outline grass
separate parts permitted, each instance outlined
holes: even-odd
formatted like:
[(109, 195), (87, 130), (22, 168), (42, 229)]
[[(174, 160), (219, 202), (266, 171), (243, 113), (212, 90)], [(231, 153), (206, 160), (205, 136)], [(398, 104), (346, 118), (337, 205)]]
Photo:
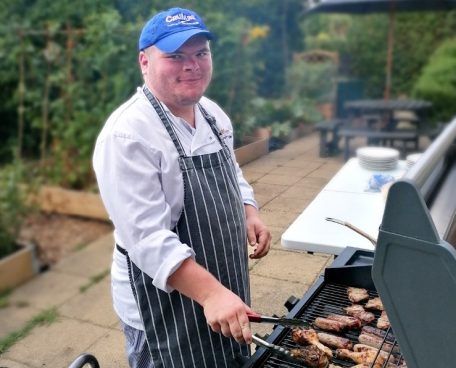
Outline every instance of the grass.
[(80, 292), (83, 293), (92, 286), (96, 284), (102, 280), (107, 276), (110, 274), (110, 269), (108, 269), (104, 271), (91, 277), (87, 283), (83, 285), (79, 288)]
[(44, 325), (48, 325), (54, 322), (57, 318), (58, 314), (55, 308), (50, 308), (52, 309), (45, 310), (35, 316), (25, 324), (25, 326), (18, 330), (12, 332), (4, 338), (0, 340), (0, 354), (4, 353), (12, 346), (20, 340), (27, 336), (34, 328), (40, 326)]
[(0, 292), (0, 309), (8, 307), (10, 303), (9, 300), (9, 296), (11, 292), (11, 290), (9, 289), (3, 290), (5, 291)]

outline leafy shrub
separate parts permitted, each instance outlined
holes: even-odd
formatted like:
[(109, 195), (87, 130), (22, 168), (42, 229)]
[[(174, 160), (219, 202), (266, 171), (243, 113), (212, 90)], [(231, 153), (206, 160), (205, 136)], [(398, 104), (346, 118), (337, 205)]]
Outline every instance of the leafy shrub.
[(437, 121), (446, 122), (456, 115), (455, 103), (456, 99), (456, 38), (444, 42), (439, 46), (430, 58), (428, 63), (423, 70), (413, 89), (414, 96), (425, 99), (433, 103), (433, 105), (431, 117), (433, 121)]
[(24, 218), (28, 210), (25, 204), (25, 194), (20, 186), (22, 175), (22, 165), (13, 165), (11, 166), (5, 167), (0, 170), (0, 258), (5, 256), (13, 252), (15, 248), (15, 242)]

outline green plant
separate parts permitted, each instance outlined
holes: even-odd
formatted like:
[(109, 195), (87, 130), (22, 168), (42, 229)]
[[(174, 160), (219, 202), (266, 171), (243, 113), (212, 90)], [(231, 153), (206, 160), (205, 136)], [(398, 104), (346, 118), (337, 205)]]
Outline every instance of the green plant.
[(294, 98), (268, 99), (257, 97), (251, 101), (251, 108), (253, 112), (246, 122), (252, 131), (255, 127), (272, 127), (272, 137), (283, 138), (288, 136), (292, 129), (296, 127), (301, 123), (316, 123), (322, 119), (321, 115), (316, 106), (315, 102), (309, 99), (303, 98), (296, 99)]
[(442, 43), (431, 57), (428, 63), (423, 70), (413, 89), (414, 96), (431, 101), (433, 104), (431, 119), (435, 121), (445, 122), (456, 115), (456, 109), (454, 105), (456, 98), (456, 38)]
[(333, 61), (317, 62), (310, 62), (300, 58), (296, 58), (287, 70), (286, 77), (286, 82), (288, 93), (294, 100), (303, 99), (309, 101), (313, 101), (316, 103), (321, 103), (334, 102), (335, 98), (335, 93), (337, 69), (337, 65)]
[(48, 325), (57, 320), (58, 314), (54, 307), (50, 309), (45, 310), (35, 316), (30, 320), (26, 323), (24, 327), (16, 331), (14, 331), (9, 334), (4, 338), (0, 340), (0, 354), (4, 353), (12, 346), (17, 342), (28, 335), (34, 328), (40, 326), (44, 325)]
[(15, 242), (21, 226), (25, 217), (28, 212), (28, 207), (25, 202), (26, 195), (20, 185), (22, 183), (23, 171), (23, 166), (20, 163), (4, 167), (0, 171), (0, 258), (12, 253), (15, 249)]

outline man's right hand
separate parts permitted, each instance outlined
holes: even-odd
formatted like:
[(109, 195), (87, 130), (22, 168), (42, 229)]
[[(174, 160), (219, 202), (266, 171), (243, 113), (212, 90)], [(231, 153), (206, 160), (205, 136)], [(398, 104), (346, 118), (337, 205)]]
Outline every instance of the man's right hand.
[(253, 312), (239, 297), (229, 290), (220, 285), (220, 289), (207, 297), (203, 303), (204, 312), (208, 323), (214, 332), (220, 332), (227, 337), (232, 337), (239, 343), (252, 344), (252, 333), (250, 327), (250, 323), (246, 312)]
[(168, 279), (168, 285), (190, 298), (202, 306), (208, 323), (214, 332), (222, 333), (225, 337), (233, 337), (237, 342), (251, 344), (252, 342), (252, 335), (247, 312), (253, 312), (238, 296), (228, 289), (223, 286), (213, 275), (191, 258), (187, 258), (181, 265)]

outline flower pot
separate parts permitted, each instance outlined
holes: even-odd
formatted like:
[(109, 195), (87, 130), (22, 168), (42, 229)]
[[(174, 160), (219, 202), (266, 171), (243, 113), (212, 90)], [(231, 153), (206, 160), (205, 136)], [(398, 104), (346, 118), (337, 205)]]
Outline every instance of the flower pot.
[(1, 259), (0, 260), (0, 292), (18, 286), (34, 277), (39, 271), (39, 265), (36, 253), (35, 246), (30, 244), (25, 245), (18, 245), (17, 251)]

